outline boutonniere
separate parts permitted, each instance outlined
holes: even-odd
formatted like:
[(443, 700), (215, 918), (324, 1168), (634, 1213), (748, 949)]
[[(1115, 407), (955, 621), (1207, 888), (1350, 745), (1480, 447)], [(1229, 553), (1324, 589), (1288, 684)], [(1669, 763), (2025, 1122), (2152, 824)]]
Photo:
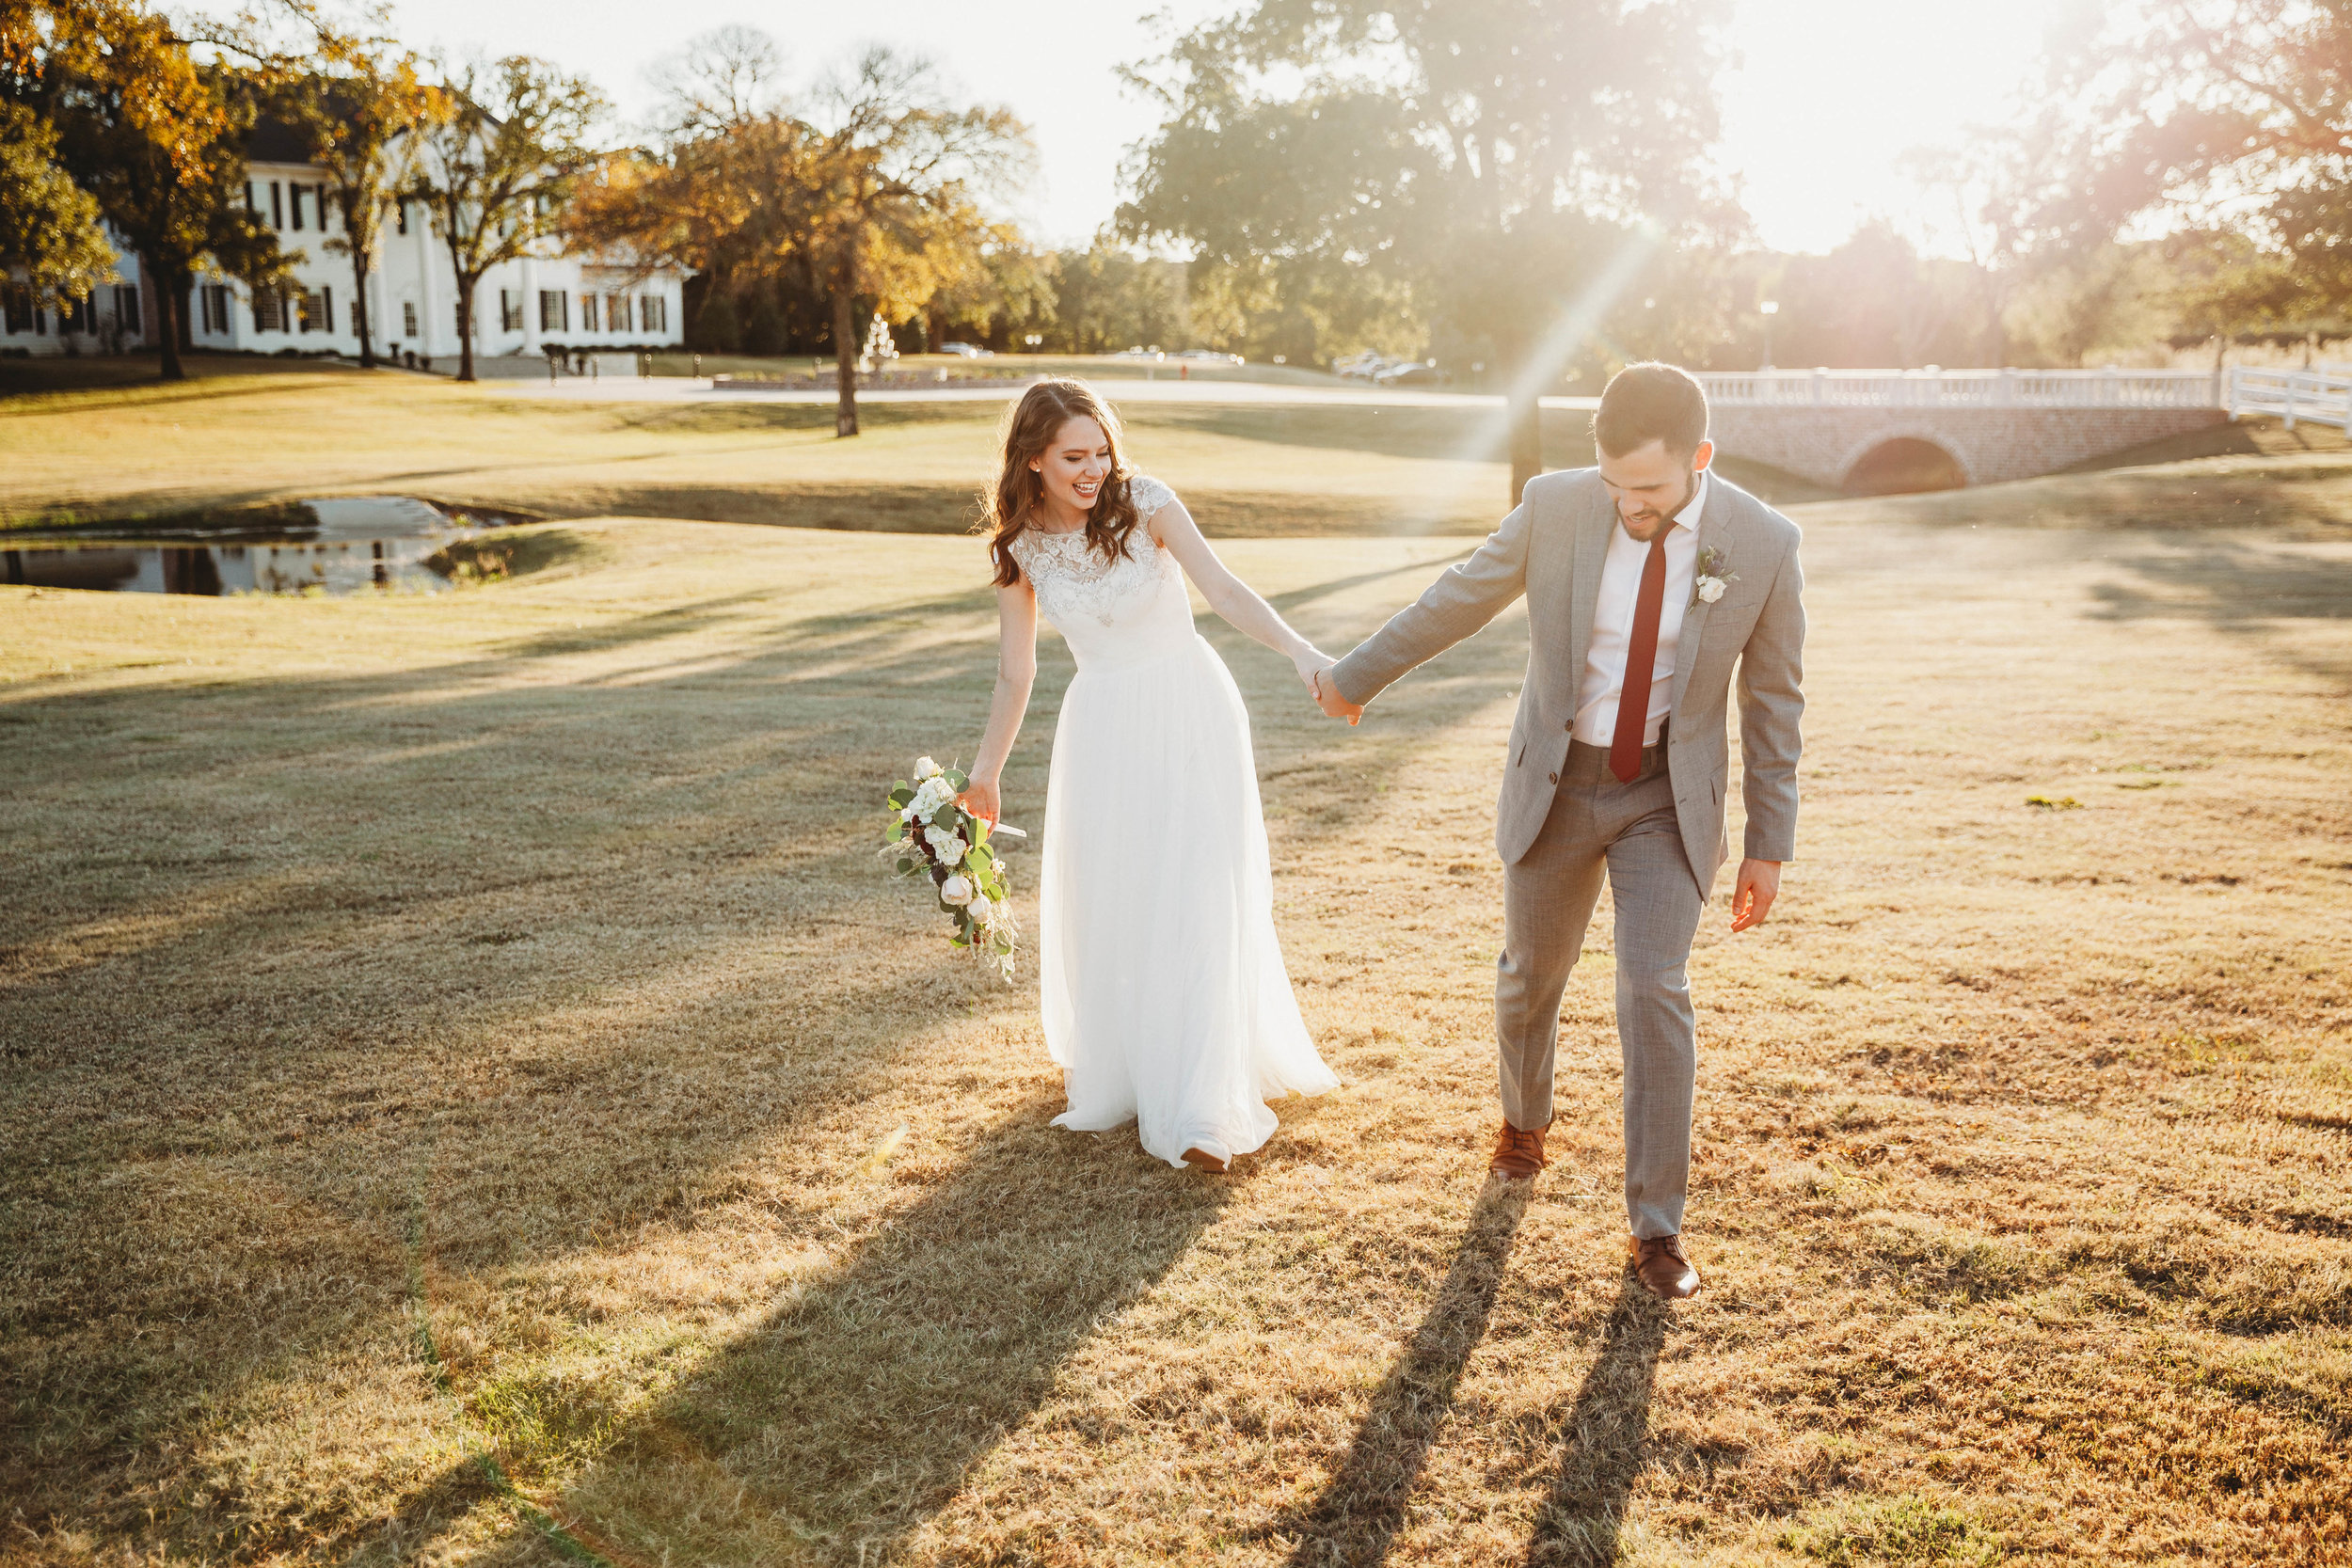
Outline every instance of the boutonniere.
[(1740, 580), (1738, 575), (1727, 571), (1728, 561), (1724, 553), (1711, 546), (1700, 548), (1697, 559), (1698, 571), (1693, 585), (1692, 595), (1686, 609), (1694, 608), (1702, 602), (1711, 605), (1723, 596), (1729, 583)]

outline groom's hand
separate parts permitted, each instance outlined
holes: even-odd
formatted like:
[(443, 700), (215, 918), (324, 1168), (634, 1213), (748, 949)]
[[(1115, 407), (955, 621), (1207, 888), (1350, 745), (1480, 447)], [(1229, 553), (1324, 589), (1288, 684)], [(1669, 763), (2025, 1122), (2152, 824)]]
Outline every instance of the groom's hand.
[(1763, 925), (1777, 895), (1782, 863), (1747, 859), (1742, 861), (1737, 877), (1732, 903), (1733, 921), (1731, 927), (1734, 934)]
[(1320, 708), (1328, 716), (1346, 719), (1351, 725), (1359, 723), (1363, 709), (1361, 705), (1350, 703), (1340, 694), (1330, 673), (1335, 666), (1326, 666), (1313, 672), (1311, 679), (1315, 697)]

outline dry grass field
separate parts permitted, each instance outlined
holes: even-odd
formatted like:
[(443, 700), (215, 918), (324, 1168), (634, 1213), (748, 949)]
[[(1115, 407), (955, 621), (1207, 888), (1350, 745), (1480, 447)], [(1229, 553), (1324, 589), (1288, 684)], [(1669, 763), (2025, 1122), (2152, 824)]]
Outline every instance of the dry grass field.
[[(0, 404), (0, 529), (62, 521), (136, 518), (327, 495), (389, 491), (550, 518), (628, 515), (855, 530), (962, 533), (993, 456), (1000, 404), (972, 401), (866, 404), (859, 441), (836, 441), (831, 405), (762, 403), (623, 404), (551, 401), (495, 381), (470, 387), (413, 373), (219, 360), (199, 363), (206, 378), (179, 386), (89, 387), (14, 396)], [(1509, 484), (1497, 415), (1476, 408), (1136, 403), (1126, 411), (1160, 475), (1184, 488), (1216, 529), (1232, 535), (1482, 533), (1492, 522)], [(1588, 415), (1551, 409), (1547, 448), (1561, 465), (1589, 461)], [(1745, 475), (1783, 499), (1813, 495), (1795, 481), (1751, 469)]]
[[(978, 402), (867, 403), (859, 441), (835, 441), (830, 405), (718, 402), (639, 404), (553, 401), (497, 381), (464, 388), (442, 378), (389, 371), (367, 374), (324, 362), (192, 357), (197, 381), (173, 387), (120, 381), (139, 359), (0, 361), (0, 529), (145, 519), (327, 496), (393, 492), (548, 520), (621, 515), (862, 531), (961, 533), (974, 521), (976, 493), (993, 457), (998, 405)], [(1483, 534), (1502, 508), (1509, 481), (1498, 415), (1479, 407), (1133, 403), (1124, 413), (1154, 471), (1184, 490), (1209, 532), (1230, 537)], [(1929, 520), (2079, 527), (2190, 514), (2223, 526), (2326, 526), (2352, 512), (2352, 447), (2340, 433), (2306, 423), (2291, 433), (2272, 423), (2231, 424), (2085, 465), (2085, 472), (1987, 499), (1954, 493), (1917, 515)], [(1777, 505), (1828, 500), (1828, 492), (1779, 470), (1724, 458), (1724, 472)], [(1548, 408), (1545, 447), (1554, 467), (1591, 462), (1588, 414)], [(1120, 370), (1055, 360), (1054, 370)]]
[[(2319, 506), (2260, 527), (2197, 528), (2215, 488), (2304, 494), (2240, 452), (2119, 479), (2151, 499), (2140, 517), (2060, 515), (2096, 479), (1804, 511), (1812, 624), (1803, 849), (1771, 925), (1734, 940), (1711, 908), (1692, 963), (1702, 1040), (1692, 1244), (1708, 1289), (1671, 1310), (1628, 1288), (1606, 921), (1566, 1003), (1557, 1164), (1527, 1194), (1483, 1183), (1494, 1103), (1488, 995), (1501, 920), (1489, 805), (1525, 641), (1516, 615), (1403, 684), (1351, 730), (1315, 716), (1278, 660), (1212, 629), (1253, 707), (1286, 950), (1309, 1022), (1343, 1081), (1227, 1180), (1168, 1170), (1119, 1134), (1063, 1134), (1029, 986), (984, 979), (872, 853), (881, 792), (917, 752), (969, 755), (985, 705), (993, 626), (971, 541), (607, 517), (534, 528), (520, 578), (430, 598), (212, 600), (0, 590), (0, 1563), (796, 1564), (2313, 1563), (2352, 1560), (2352, 540)], [(1418, 590), (1459, 539), (1234, 539), (1228, 559), (1335, 652)], [(1067, 656), (1051, 646), (1008, 811), (1034, 822)], [(152, 398), (124, 463), (167, 468)], [(475, 467), (453, 424), (419, 471)], [(569, 473), (574, 449), (500, 457)], [(10, 464), (40, 445), (0, 420)], [(1184, 482), (1149, 428), (1142, 460)]]

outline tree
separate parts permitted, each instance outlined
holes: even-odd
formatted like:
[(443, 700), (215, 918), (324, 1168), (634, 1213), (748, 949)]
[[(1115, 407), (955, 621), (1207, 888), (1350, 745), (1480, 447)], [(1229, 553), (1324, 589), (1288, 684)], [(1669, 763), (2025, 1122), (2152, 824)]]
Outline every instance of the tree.
[(2304, 281), (2289, 256), (2233, 231), (2189, 230), (2171, 234), (2160, 243), (2168, 267), (2169, 313), (2175, 340), (2209, 341), (2215, 348), (2215, 369), (2222, 369), (2230, 341), (2246, 331), (2281, 332), (2309, 318), (2311, 303)]
[(1087, 250), (1065, 250), (1057, 254), (1054, 320), (1042, 346), (1067, 353), (1096, 354), (1135, 345), (1174, 344), (1188, 337), (1184, 262), (1138, 255), (1102, 239)]
[(2162, 207), (2208, 227), (2248, 230), (2290, 257), (2313, 305), (2339, 310), (2352, 294), (2352, 5), (2344, 0), (2178, 0), (2160, 8), (2132, 52), (2142, 67), (2137, 83), (2161, 84), (2168, 91), (2133, 93), (2137, 112), (2113, 163), (2126, 182), (2125, 196), (2146, 198), (2135, 210)]
[(385, 213), (415, 184), (421, 132), (433, 103), (414, 55), (383, 33), (389, 16), (380, 6), (360, 12), (360, 29), (347, 29), (330, 21), (311, 0), (281, 0), (310, 36), (307, 57), (276, 56), (279, 85), (273, 101), (307, 137), (312, 158), (328, 174), (326, 182), (342, 220), (342, 235), (325, 242), (326, 250), (349, 256), (353, 269), (355, 321), (362, 368), (375, 367), (368, 281), (380, 253)]
[(0, 275), (21, 275), (33, 293), (59, 304), (88, 296), (96, 285), (114, 278), (113, 251), (101, 228), (101, 211), (96, 200), (77, 186), (56, 160), (57, 138), (56, 131), (24, 104), (0, 100)]
[(1134, 74), (1163, 97), (1164, 125), (1129, 166), (1135, 198), (1120, 210), (1120, 230), (1131, 237), (1182, 239), (1212, 264), (1248, 272), (1267, 260), (1340, 261), (1394, 272), (1428, 308), (1433, 328), (1508, 367), (1515, 494), (1541, 466), (1536, 398), (1592, 349), (1671, 235), (1730, 231), (1738, 223), (1704, 162), (1717, 131), (1715, 0), (1672, 7), (1621, 0), (1489, 0), (1482, 5), (1406, 5), (1388, 0), (1261, 0), (1236, 16), (1185, 33), (1164, 58)]
[(56, 129), (58, 160), (138, 255), (156, 315), (163, 379), (184, 378), (182, 352), (190, 340), (185, 308), (199, 266), (208, 260), (229, 272), (256, 280), (277, 277), (286, 262), (273, 235), (242, 205), (243, 139), (255, 116), (251, 83), (223, 63), (199, 65), (166, 20), (126, 2), (81, 0), (46, 8), (46, 17), (21, 31), (12, 19), (0, 33), (37, 40), (30, 47), (10, 44), (10, 60), (30, 60), (33, 70), (11, 71), (11, 90)]
[(954, 104), (928, 64), (879, 48), (868, 50), (818, 86), (802, 108), (782, 89), (774, 44), (752, 29), (736, 27), (703, 36), (658, 73), (668, 97), (665, 144), (659, 153), (614, 158), (584, 190), (572, 222), (582, 240), (672, 259), (704, 275), (704, 322), (747, 317), (739, 297), (757, 288), (787, 318), (794, 296), (818, 302), (837, 365), (837, 434), (857, 435), (856, 368), (867, 310), (891, 322), (908, 322), (938, 297), (966, 292), (1017, 236), (984, 214), (981, 204), (1026, 169), (1031, 155), (1025, 129), (1005, 110)]
[(862, 297), (887, 320), (908, 320), (958, 274), (966, 258), (1000, 236), (978, 209), (981, 198), (1005, 188), (1028, 168), (1033, 155), (1025, 129), (1006, 109), (950, 104), (929, 64), (874, 46), (823, 86), (798, 190), (800, 207), (786, 225), (809, 279), (829, 302), (838, 386), (836, 435), (858, 435), (855, 381), (859, 339), (854, 309)]
[(1795, 256), (1781, 261), (1770, 287), (1781, 309), (1774, 326), (1775, 347), (1788, 364), (1841, 367), (1976, 365), (1989, 337), (1983, 294), (1970, 262), (1921, 258), (1909, 241), (1881, 221), (1863, 224), (1851, 238), (1824, 256)]
[(564, 235), (561, 214), (576, 182), (596, 161), (588, 138), (606, 103), (590, 84), (529, 56), (508, 56), (486, 68), (471, 63), (441, 71), (441, 81), (427, 90), (419, 132), (416, 182), (407, 194), (426, 203), (451, 259), (456, 285), (461, 381), (474, 381), (475, 294), (481, 279), (493, 266), (521, 258)]
[(2152, 222), (2169, 220), (2179, 233), (2243, 235), (2258, 252), (2250, 257), (2227, 245), (2189, 267), (2219, 292), (2188, 313), (2215, 325), (2234, 314), (2237, 326), (2341, 317), (2352, 298), (2352, 0), (2164, 0), (2064, 35), (2049, 54), (2044, 96), (2064, 134), (2060, 171), (2032, 216), (2043, 233), (2064, 239), (2076, 269), (2090, 268), (2102, 246), (2142, 239)]
[(983, 248), (926, 303), (926, 348), (934, 351), (960, 332), (991, 347), (1014, 347), (1025, 325), (1052, 316), (1057, 307), (1054, 254), (1031, 247), (1009, 224), (999, 224)]
[(576, 186), (565, 222), (576, 244), (637, 257), (642, 265), (667, 259), (695, 275), (699, 309), (690, 327), (700, 345), (726, 352), (739, 348), (745, 291), (790, 282), (806, 178), (808, 129), (786, 112), (774, 44), (755, 29), (730, 25), (702, 36), (651, 71), (663, 95), (659, 150), (629, 149), (608, 155)]

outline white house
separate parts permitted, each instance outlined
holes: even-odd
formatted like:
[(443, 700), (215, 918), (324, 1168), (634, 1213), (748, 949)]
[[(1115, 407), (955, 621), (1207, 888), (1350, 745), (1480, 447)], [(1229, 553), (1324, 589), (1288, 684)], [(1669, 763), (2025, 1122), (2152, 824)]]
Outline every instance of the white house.
[[(278, 233), (281, 250), (303, 253), (288, 286), (256, 292), (241, 281), (217, 276), (199, 277), (189, 304), (191, 340), (199, 351), (359, 353), (351, 258), (325, 247), (342, 230), (325, 171), (304, 159), (300, 140), (287, 128), (264, 121), (251, 134), (244, 195), (247, 207)], [(485, 275), (476, 290), (474, 329), (477, 356), (538, 356), (553, 344), (576, 350), (683, 343), (682, 271), (666, 265), (649, 273), (596, 256), (548, 254), (500, 264)], [(379, 255), (368, 280), (371, 333), (379, 354), (453, 368), (458, 347), (455, 274), (421, 202), (405, 202), (383, 229)], [(112, 352), (154, 341), (155, 302), (111, 230), (121, 281), (63, 314), (37, 307), (23, 288), (0, 289), (0, 349), (41, 354)]]

